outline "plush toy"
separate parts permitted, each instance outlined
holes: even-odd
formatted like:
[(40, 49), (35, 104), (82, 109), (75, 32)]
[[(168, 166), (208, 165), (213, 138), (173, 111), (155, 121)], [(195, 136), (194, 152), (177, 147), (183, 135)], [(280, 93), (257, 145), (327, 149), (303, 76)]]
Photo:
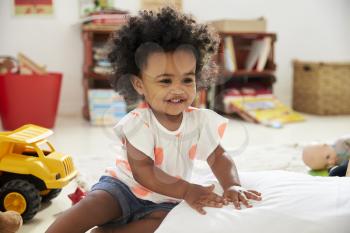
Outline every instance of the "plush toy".
[(322, 170), (329, 169), (329, 176), (345, 176), (348, 165), (348, 163), (350, 156), (350, 135), (347, 136), (344, 136), (335, 141), (333, 144), (315, 144), (307, 146), (303, 149), (303, 160), (305, 164), (313, 170)]
[(0, 210), (0, 232), (3, 233), (13, 233), (17, 232), (22, 225), (23, 221), (21, 215), (18, 213), (14, 211), (10, 211), (2, 212)]

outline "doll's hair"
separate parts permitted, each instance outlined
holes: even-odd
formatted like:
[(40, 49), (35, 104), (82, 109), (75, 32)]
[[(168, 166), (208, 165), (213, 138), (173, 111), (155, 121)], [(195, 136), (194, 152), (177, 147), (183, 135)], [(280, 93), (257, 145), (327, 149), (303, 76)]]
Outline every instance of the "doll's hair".
[(140, 97), (132, 85), (131, 80), (133, 76), (141, 77), (141, 69), (145, 64), (149, 55), (155, 52), (173, 52), (178, 49), (187, 49), (193, 52), (196, 58), (196, 78), (197, 88), (204, 88), (215, 82), (217, 75), (217, 65), (213, 62), (212, 55), (216, 53), (218, 44), (218, 35), (205, 24), (199, 24), (189, 15), (182, 14), (169, 7), (164, 7), (157, 13), (150, 11), (141, 11), (138, 16), (130, 17), (125, 25), (115, 33), (111, 41), (111, 51), (109, 54), (109, 58), (112, 64), (113, 69), (113, 73), (110, 78), (111, 84), (115, 91), (124, 96), (125, 100), (130, 103), (137, 101)]

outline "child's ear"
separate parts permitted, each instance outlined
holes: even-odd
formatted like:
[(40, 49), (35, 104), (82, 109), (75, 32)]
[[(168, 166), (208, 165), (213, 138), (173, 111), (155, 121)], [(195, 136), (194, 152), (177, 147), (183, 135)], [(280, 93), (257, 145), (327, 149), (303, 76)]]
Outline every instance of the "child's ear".
[(132, 76), (131, 79), (132, 84), (134, 88), (137, 92), (139, 95), (143, 95), (144, 93), (144, 89), (142, 80), (137, 76)]

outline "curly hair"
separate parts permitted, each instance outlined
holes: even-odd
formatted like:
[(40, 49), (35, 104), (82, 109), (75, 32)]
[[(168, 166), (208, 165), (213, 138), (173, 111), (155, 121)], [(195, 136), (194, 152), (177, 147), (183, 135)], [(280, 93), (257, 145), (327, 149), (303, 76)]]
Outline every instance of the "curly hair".
[(129, 103), (137, 101), (140, 97), (132, 85), (131, 80), (133, 76), (141, 77), (141, 69), (145, 64), (150, 53), (161, 51), (168, 52), (172, 52), (181, 47), (190, 49), (194, 54), (196, 58), (196, 78), (197, 88), (204, 88), (209, 86), (215, 79), (217, 72), (217, 67), (211, 58), (213, 54), (216, 54), (219, 38), (217, 34), (209, 29), (208, 25), (197, 23), (191, 16), (182, 14), (169, 7), (165, 7), (160, 10), (158, 14), (151, 11), (141, 11), (138, 16), (130, 17), (125, 25), (114, 34), (112, 41), (112, 48), (109, 57), (113, 67), (113, 73), (110, 79), (111, 84), (115, 91), (124, 96), (125, 100)]

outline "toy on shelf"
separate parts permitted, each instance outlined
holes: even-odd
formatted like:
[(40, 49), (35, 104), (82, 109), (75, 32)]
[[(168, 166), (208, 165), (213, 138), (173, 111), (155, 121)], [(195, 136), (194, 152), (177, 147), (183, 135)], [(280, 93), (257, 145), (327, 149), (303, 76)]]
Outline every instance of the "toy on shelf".
[(14, 211), (10, 211), (2, 212), (0, 210), (0, 232), (3, 233), (14, 233), (18, 231), (22, 225), (23, 221), (20, 214)]
[(328, 144), (324, 143), (314, 144), (304, 147), (302, 157), (304, 162), (307, 166), (313, 170), (317, 171), (329, 169), (329, 176), (345, 176), (346, 174), (350, 157), (350, 135), (342, 137), (338, 139), (332, 144)]
[(23, 221), (30, 220), (39, 210), (42, 202), (48, 201), (56, 197), (60, 193), (62, 188), (68, 184), (72, 179), (76, 177), (77, 173), (73, 163), (72, 156), (58, 152), (47, 139), (54, 132), (48, 129), (34, 125), (29, 124), (21, 127), (13, 131), (4, 132), (0, 132), (0, 211), (15, 211), (22, 215)]

